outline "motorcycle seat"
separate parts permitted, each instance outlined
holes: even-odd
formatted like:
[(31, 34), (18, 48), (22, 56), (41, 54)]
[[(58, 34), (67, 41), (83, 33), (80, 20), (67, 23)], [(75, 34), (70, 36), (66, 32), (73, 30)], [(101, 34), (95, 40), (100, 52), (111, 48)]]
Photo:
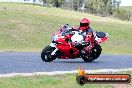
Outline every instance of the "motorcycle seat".
[(96, 34), (98, 38), (102, 38), (106, 36), (106, 33), (102, 32), (96, 32)]

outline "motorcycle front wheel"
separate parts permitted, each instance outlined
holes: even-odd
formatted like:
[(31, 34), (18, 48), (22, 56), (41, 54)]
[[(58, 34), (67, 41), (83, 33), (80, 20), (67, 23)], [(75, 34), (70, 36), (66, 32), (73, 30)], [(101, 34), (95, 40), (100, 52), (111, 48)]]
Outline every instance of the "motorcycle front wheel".
[(47, 46), (42, 50), (41, 55), (41, 59), (46, 62), (50, 62), (56, 59), (56, 56), (50, 54), (55, 50), (55, 48), (50, 46)]

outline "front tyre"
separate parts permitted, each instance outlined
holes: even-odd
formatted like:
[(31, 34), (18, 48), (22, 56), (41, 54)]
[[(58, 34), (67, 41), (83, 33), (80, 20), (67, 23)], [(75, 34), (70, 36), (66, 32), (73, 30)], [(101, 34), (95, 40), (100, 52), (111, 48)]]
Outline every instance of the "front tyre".
[(46, 62), (50, 62), (56, 59), (57, 58), (53, 55), (50, 54), (55, 50), (55, 48), (50, 46), (47, 46), (42, 50), (41, 55), (42, 60)]

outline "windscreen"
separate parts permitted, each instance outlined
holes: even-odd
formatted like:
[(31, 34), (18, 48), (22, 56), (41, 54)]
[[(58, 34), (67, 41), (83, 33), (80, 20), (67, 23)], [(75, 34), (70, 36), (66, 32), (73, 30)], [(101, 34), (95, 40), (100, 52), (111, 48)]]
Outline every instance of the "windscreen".
[(68, 25), (66, 25), (62, 28), (61, 33), (61, 35), (64, 36), (70, 33), (72, 28)]

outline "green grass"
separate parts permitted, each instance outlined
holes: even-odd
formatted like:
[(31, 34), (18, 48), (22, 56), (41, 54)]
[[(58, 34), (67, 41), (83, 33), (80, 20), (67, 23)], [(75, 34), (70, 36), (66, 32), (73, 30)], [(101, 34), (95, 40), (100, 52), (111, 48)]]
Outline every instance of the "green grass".
[[(114, 86), (116, 85), (117, 87), (117, 84), (86, 84), (83, 86), (79, 86), (81, 85), (77, 84), (76, 79), (76, 75), (74, 74), (64, 74), (66, 75), (62, 75), (48, 76), (43, 75), (45, 76), (40, 75), (42, 76), (37, 75), (30, 77), (17, 76), (17, 77), (1, 78), (0, 79), (0, 88), (118, 88)], [(117, 72), (121, 74), (121, 73), (128, 74), (132, 75), (132, 72)], [(130, 86), (128, 87), (130, 88), (132, 87), (132, 83), (124, 85), (121, 86)], [(120, 85), (119, 83), (118, 85)], [(123, 88), (125, 87), (121, 87)]]
[(92, 85), (93, 84), (87, 85), (87, 84), (83, 86), (78, 85), (76, 81), (76, 76), (74, 75), (70, 75), (68, 76), (41, 76), (25, 77), (17, 77), (5, 78), (1, 78), (0, 81), (0, 88), (81, 88), (79, 87), (88, 88), (107, 88), (105, 87), (110, 88), (112, 88), (112, 85), (103, 85), (105, 84), (101, 85), (94, 84)]
[(109, 38), (105, 44), (101, 44), (103, 49), (103, 53), (107, 53), (124, 54), (132, 54), (132, 22), (127, 22), (109, 18), (104, 17), (100, 17), (84, 13), (81, 13), (72, 11), (64, 10), (57, 8), (50, 8), (26, 4), (10, 3), (0, 3), (0, 50), (9, 51), (41, 51), (43, 47), (44, 47), (49, 44), (50, 44), (51, 41), (50, 36), (56, 31), (64, 24), (68, 23), (71, 25), (79, 25), (79, 20), (85, 17), (89, 18), (91, 21), (91, 26), (94, 30), (108, 32), (110, 36), (109, 37)]

